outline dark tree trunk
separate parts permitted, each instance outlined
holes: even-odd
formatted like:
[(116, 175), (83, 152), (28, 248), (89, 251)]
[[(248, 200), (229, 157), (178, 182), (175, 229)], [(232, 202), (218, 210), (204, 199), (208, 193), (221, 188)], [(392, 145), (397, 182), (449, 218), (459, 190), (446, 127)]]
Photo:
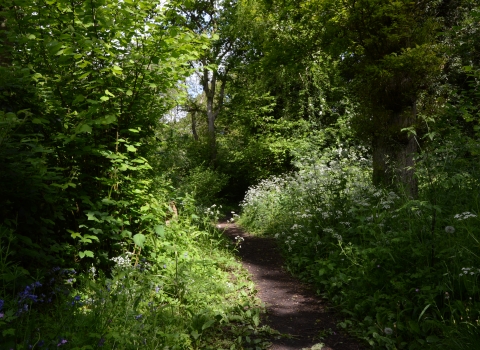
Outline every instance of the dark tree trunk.
[(195, 141), (198, 141), (199, 139), (198, 134), (196, 130), (196, 111), (192, 111), (191, 114), (191, 122), (192, 134), (194, 138)]
[(416, 109), (415, 104), (412, 107), (401, 112), (393, 112), (389, 121), (384, 128), (380, 128), (379, 132), (374, 137), (372, 141), (373, 155), (373, 184), (377, 186), (388, 187), (394, 187), (398, 189), (403, 189), (408, 196), (412, 198), (416, 198), (418, 194), (418, 182), (415, 176), (415, 165), (414, 158), (418, 150), (417, 142), (413, 134), (401, 130), (410, 127), (414, 125), (416, 117)]
[(2, 16), (2, 12), (7, 11), (7, 8), (0, 6), (0, 66), (2, 66), (6, 67), (10, 65), (11, 61), (10, 53), (9, 50), (11, 46), (11, 43), (7, 41), (7, 37), (6, 33), (7, 27), (7, 20), (6, 18)]

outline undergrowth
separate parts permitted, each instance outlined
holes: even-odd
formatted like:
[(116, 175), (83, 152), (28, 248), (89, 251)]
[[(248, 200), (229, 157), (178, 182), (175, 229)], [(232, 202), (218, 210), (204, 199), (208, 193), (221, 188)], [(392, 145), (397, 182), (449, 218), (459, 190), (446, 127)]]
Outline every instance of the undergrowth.
[[(255, 296), (255, 287), (234, 257), (235, 245), (226, 240), (211, 224), (218, 216), (218, 211), (213, 208), (202, 217), (186, 209), (164, 225), (157, 225), (154, 229), (155, 234), (145, 235), (145, 242), (138, 242), (143, 248), (135, 244), (121, 243), (123, 253), (111, 259), (112, 269), (106, 272), (98, 271), (92, 266), (88, 272), (78, 274), (74, 269), (56, 267), (42, 278), (21, 288), (21, 292), (11, 295), (5, 295), (0, 302), (0, 349), (94, 349), (99, 348), (128, 349), (264, 349), (268, 344), (264, 337), (270, 330), (259, 326), (261, 308)], [(2, 227), (1, 235), (0, 268), (3, 276), (13, 273), (16, 267), (9, 263), (9, 242), (15, 239), (14, 232)]]
[(479, 241), (479, 172), (475, 162), (460, 161), (456, 154), (468, 151), (468, 146), (444, 142), (432, 151), (423, 153), (417, 161), (420, 192), (419, 199), (411, 199), (399, 193), (371, 186), (371, 163), (362, 147), (341, 146), (319, 153), (313, 146), (297, 158), (297, 171), (265, 180), (249, 190), (242, 205), (241, 225), (251, 231), (276, 237), (286, 258), (290, 271), (315, 285), (317, 289), (342, 311), (344, 319), (338, 324), (377, 348), (396, 349), (424, 349), (430, 346), (436, 348), (475, 349), (479, 336), (478, 327), (480, 307), (478, 278), (480, 274)]

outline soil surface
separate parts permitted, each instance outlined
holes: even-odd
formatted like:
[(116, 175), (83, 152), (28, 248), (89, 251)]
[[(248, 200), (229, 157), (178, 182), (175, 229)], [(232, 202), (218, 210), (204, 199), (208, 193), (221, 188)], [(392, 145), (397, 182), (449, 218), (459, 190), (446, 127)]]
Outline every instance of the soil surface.
[[(258, 291), (258, 297), (265, 303), (267, 311), (264, 323), (288, 337), (275, 336), (271, 339), (272, 345), (271, 350), (293, 350), (308, 349), (312, 347), (316, 350), (363, 350), (365, 347), (349, 337), (335, 326), (338, 321), (337, 316), (324, 300), (317, 296), (313, 290), (292, 276), (282, 268), (283, 260), (273, 238), (252, 236), (245, 232), (234, 224), (223, 222), (218, 225), (234, 242), (237, 236), (244, 238), (239, 252), (243, 265), (250, 273)], [(323, 342), (323, 347), (319, 345)]]

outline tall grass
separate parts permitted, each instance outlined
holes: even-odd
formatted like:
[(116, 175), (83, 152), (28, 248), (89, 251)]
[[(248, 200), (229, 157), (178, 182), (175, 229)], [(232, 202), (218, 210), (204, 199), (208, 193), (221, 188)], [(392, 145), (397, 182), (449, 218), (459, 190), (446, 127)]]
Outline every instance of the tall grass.
[(265, 180), (249, 190), (242, 205), (241, 225), (252, 231), (276, 237), (286, 257), (288, 268), (294, 273), (312, 283), (342, 311), (345, 318), (340, 324), (375, 347), (391, 349), (423, 349), (429, 346), (449, 348), (445, 339), (454, 339), (466, 349), (471, 349), (472, 337), (478, 338), (477, 326), (480, 309), (480, 297), (478, 279), (480, 275), (479, 208), (480, 173), (475, 160), (459, 157), (466, 149), (447, 142), (422, 156), (417, 160), (420, 185), (420, 197), (414, 200), (394, 191), (376, 188), (371, 185), (370, 160), (364, 156), (366, 149), (344, 146), (318, 152), (313, 147), (305, 152), (308, 156), (298, 157), (297, 167), (298, 171)]

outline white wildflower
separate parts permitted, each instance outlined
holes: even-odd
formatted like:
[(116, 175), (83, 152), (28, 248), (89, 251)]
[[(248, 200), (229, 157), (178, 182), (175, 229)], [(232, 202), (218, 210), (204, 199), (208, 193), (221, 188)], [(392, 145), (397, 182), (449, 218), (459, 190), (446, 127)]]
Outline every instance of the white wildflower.
[(464, 213), (454, 215), (454, 218), (460, 221), (470, 218), (474, 218), (478, 216), (477, 215), (470, 212), (462, 212)]

